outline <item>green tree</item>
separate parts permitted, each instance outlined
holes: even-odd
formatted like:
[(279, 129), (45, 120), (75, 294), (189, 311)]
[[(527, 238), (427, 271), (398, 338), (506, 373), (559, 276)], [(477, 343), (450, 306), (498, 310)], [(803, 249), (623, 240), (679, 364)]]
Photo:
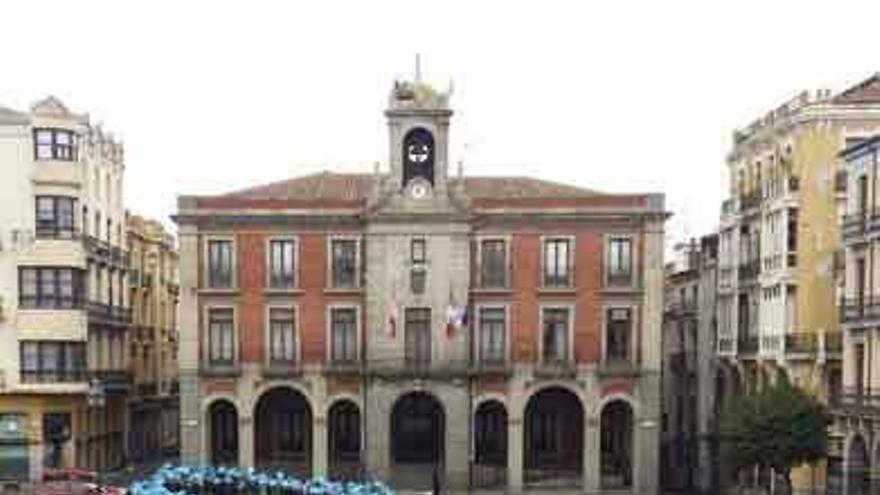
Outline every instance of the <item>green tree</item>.
[(758, 394), (736, 397), (723, 409), (719, 427), (722, 443), (722, 459), (736, 472), (758, 466), (771, 468), (783, 476), (790, 491), (791, 485), (790, 474), (792, 467), (822, 459), (826, 456), (828, 416), (823, 405), (812, 396), (781, 379), (778, 385), (766, 388)]

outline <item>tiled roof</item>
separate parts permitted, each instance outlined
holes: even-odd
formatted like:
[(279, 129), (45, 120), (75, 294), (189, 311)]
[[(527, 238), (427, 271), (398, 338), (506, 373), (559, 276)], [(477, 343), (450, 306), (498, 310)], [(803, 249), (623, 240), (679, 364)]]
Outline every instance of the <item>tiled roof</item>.
[(861, 103), (880, 103), (880, 72), (871, 77), (844, 91), (834, 97), (834, 103), (850, 104)]
[[(318, 173), (253, 187), (216, 196), (198, 197), (198, 205), (206, 207), (264, 206), (271, 207), (279, 205), (307, 207), (356, 207), (364, 204), (372, 191), (376, 179), (374, 174), (338, 173), (325, 171)], [(519, 202), (573, 200), (584, 198), (598, 198), (608, 196), (595, 191), (549, 181), (525, 177), (465, 177), (465, 192), (468, 197), (476, 201), (495, 205), (512, 201)], [(459, 179), (452, 179), (452, 186), (456, 184)]]

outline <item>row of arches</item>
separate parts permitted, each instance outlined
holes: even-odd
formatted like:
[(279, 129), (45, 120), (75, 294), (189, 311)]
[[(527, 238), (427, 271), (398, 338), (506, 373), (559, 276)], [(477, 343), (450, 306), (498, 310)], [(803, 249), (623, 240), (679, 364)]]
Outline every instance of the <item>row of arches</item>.
[[(578, 396), (566, 388), (549, 386), (532, 395), (526, 404), (523, 426), (523, 481), (530, 485), (579, 485), (583, 482), (584, 459), (584, 408)], [(257, 402), (254, 413), (254, 465), (262, 469), (280, 469), (302, 475), (311, 474), (312, 444), (312, 411), (307, 399), (299, 391), (285, 387), (276, 387), (265, 392)], [(390, 419), (389, 440), (390, 456), (393, 466), (409, 469), (422, 466), (429, 471), (443, 466), (445, 460), (446, 416), (441, 402), (430, 393), (418, 391), (405, 394), (394, 403)], [(505, 485), (508, 462), (508, 413), (505, 404), (498, 400), (490, 399), (479, 404), (473, 416), (472, 436), (474, 455), (471, 465), (471, 484), (488, 487)], [(632, 485), (633, 469), (633, 411), (625, 400), (612, 400), (603, 407), (600, 416), (600, 480), (604, 487), (628, 487)], [(360, 475), (362, 444), (360, 407), (352, 400), (342, 399), (333, 403), (327, 413), (327, 441), (328, 471), (331, 476), (351, 478)], [(216, 464), (237, 464), (239, 457), (238, 413), (234, 404), (227, 399), (216, 399), (207, 410), (210, 460)]]

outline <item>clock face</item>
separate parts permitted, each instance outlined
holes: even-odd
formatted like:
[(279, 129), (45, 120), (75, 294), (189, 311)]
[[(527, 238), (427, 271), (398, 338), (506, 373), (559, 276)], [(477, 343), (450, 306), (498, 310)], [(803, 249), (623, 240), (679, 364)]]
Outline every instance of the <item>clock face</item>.
[(410, 163), (418, 164), (422, 164), (426, 163), (430, 155), (430, 149), (428, 143), (410, 143), (407, 148), (407, 158)]
[(426, 129), (417, 127), (409, 131), (404, 138), (401, 149), (403, 166), (402, 186), (407, 187), (413, 179), (423, 179), (429, 186), (434, 184), (434, 164), (435, 160), (434, 139), (431, 133)]
[(418, 183), (411, 186), (411, 194), (413, 198), (420, 199), (426, 197), (428, 194), (428, 187), (426, 184)]

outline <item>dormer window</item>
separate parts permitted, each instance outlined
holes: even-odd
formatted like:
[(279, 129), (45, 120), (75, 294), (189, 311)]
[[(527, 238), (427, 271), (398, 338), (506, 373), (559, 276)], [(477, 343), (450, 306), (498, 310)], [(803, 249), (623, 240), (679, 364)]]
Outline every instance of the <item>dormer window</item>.
[(74, 161), (75, 136), (73, 132), (69, 130), (48, 128), (39, 128), (34, 130), (34, 146), (36, 160), (51, 160)]

